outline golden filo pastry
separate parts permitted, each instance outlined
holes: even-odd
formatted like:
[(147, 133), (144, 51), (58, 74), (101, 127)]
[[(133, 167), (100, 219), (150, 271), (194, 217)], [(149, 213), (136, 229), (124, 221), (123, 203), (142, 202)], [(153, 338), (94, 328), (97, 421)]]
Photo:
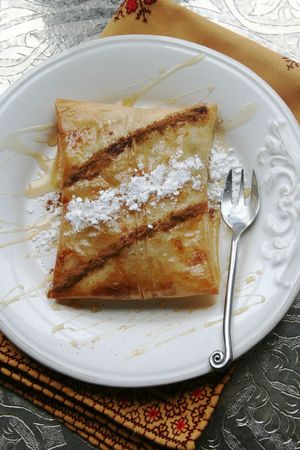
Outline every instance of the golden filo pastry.
[(56, 103), (58, 130), (58, 155), (63, 206), (62, 220), (52, 286), (48, 296), (54, 298), (145, 299), (189, 296), (201, 294), (214, 294), (218, 292), (220, 277), (218, 257), (219, 212), (208, 208), (207, 190), (209, 154), (213, 138), (217, 112), (217, 106), (200, 104), (185, 109), (139, 108), (58, 99)]

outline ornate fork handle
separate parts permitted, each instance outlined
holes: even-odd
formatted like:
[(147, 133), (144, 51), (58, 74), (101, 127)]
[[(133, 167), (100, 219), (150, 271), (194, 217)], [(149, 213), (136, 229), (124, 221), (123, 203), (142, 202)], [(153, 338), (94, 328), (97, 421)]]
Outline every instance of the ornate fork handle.
[(236, 269), (237, 256), (238, 246), (239, 240), (242, 233), (240, 232), (234, 232), (232, 236), (230, 254), (228, 275), (226, 288), (224, 309), (223, 330), (224, 348), (224, 352), (220, 350), (217, 350), (211, 354), (209, 361), (211, 366), (216, 370), (224, 370), (231, 364), (233, 357), (231, 335), (231, 319), (232, 313), (233, 293)]
[(243, 232), (253, 223), (257, 216), (260, 204), (259, 193), (259, 189), (256, 175), (253, 170), (250, 198), (248, 202), (245, 201), (244, 184), (244, 173), (241, 169), (240, 187), (239, 194), (237, 201), (233, 202), (232, 193), (232, 170), (230, 170), (225, 183), (221, 205), (221, 210), (222, 216), (225, 222), (232, 231), (231, 248), (224, 306), (223, 324), (224, 352), (219, 350), (212, 353), (209, 359), (210, 364), (213, 369), (220, 370), (226, 369), (230, 364), (233, 359), (233, 355), (231, 337), (231, 319), (233, 296), (233, 292), (236, 268), (237, 254), (239, 240)]

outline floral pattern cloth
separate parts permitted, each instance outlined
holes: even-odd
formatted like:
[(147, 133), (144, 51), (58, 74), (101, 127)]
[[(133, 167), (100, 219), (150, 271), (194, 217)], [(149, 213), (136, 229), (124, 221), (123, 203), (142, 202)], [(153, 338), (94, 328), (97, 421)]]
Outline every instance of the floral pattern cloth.
[(116, 21), (125, 16), (123, 14), (130, 14), (135, 13), (135, 18), (144, 22), (148, 21), (147, 17), (151, 12), (150, 6), (158, 0), (124, 0), (121, 4), (117, 11), (114, 15), (114, 20)]
[[(4, 336), (0, 334), (0, 380), (4, 386), (14, 390), (20, 395), (64, 421), (65, 425), (96, 446), (102, 449), (113, 448), (122, 450), (155, 449), (157, 444), (180, 450), (191, 450), (195, 448), (195, 442), (205, 428), (213, 412), (225, 384), (229, 380), (230, 374), (213, 374), (209, 376), (163, 387), (138, 389), (120, 389), (95, 386), (68, 378), (56, 373), (25, 356), (8, 341)], [(30, 438), (34, 443), (34, 435), (31, 431)], [(3, 425), (9, 428), (9, 422), (5, 421)]]

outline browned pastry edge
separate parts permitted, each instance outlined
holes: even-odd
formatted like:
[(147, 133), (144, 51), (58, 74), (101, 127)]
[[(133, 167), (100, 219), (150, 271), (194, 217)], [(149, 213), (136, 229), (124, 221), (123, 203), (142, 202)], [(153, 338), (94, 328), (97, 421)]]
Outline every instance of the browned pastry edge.
[[(166, 232), (175, 227), (176, 225), (194, 217), (201, 216), (207, 212), (207, 202), (202, 202), (202, 203), (191, 205), (181, 210), (171, 213), (163, 219), (153, 223), (153, 228), (150, 229), (147, 225), (141, 225), (126, 235), (121, 237), (118, 241), (103, 249), (99, 252), (97, 256), (83, 263), (79, 263), (75, 270), (66, 274), (67, 278), (60, 283), (55, 284), (55, 276), (54, 279), (54, 286), (49, 292), (48, 297), (53, 298), (58, 294), (62, 297), (61, 293), (71, 287), (88, 275), (92, 270), (102, 268), (109, 259), (118, 255), (126, 248), (130, 246), (135, 242), (152, 236), (157, 232)], [(57, 257), (56, 267), (63, 266), (65, 253), (71, 250), (65, 248)]]
[(160, 120), (154, 122), (147, 126), (148, 127), (138, 129), (126, 136), (120, 138), (105, 148), (98, 151), (81, 166), (73, 168), (70, 174), (68, 174), (64, 180), (63, 187), (70, 187), (76, 182), (83, 179), (90, 179), (94, 178), (100, 174), (102, 169), (108, 166), (115, 157), (123, 152), (127, 148), (132, 146), (133, 142), (139, 144), (149, 137), (150, 133), (157, 132), (163, 134), (164, 130), (168, 127), (180, 126), (180, 124), (185, 125), (186, 123), (199, 122), (205, 123), (208, 119), (209, 109), (206, 105), (200, 105), (202, 106), (193, 107), (180, 112), (169, 115)]

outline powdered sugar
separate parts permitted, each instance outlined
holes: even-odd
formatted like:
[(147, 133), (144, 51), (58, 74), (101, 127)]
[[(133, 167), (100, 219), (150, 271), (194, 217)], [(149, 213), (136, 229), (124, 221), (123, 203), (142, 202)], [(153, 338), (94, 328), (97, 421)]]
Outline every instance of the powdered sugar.
[[(198, 171), (205, 166), (199, 156), (192, 156), (181, 160), (182, 152), (178, 151), (175, 157), (171, 157), (168, 164), (159, 164), (149, 173), (144, 173), (144, 164), (140, 162), (133, 176), (126, 182), (121, 183), (119, 187), (101, 190), (97, 198), (93, 200), (86, 199), (84, 200), (80, 197), (73, 198), (69, 203), (66, 218), (71, 224), (74, 231), (78, 232), (89, 226), (96, 226), (106, 223), (112, 223), (117, 219), (124, 208), (131, 212), (140, 211), (143, 205), (147, 203), (154, 207), (164, 198), (173, 196), (175, 202), (183, 187), (190, 182), (192, 190), (201, 190), (201, 177)], [(224, 181), (230, 169), (235, 169), (241, 167), (241, 162), (231, 147), (227, 150), (215, 139), (211, 151), (209, 165), (208, 199), (211, 206), (215, 206), (220, 203), (223, 191)], [(239, 177), (233, 176), (233, 186), (239, 187)]]
[(43, 214), (40, 221), (38, 221), (35, 225), (37, 232), (33, 233), (31, 240), (33, 241), (34, 250), (37, 255), (41, 256), (49, 252), (52, 247), (56, 245), (57, 241), (61, 218), (61, 209), (62, 208), (58, 207), (59, 201), (59, 194), (55, 192), (51, 192), (39, 197), (39, 202), (43, 209)]
[[(241, 162), (235, 154), (233, 147), (226, 150), (216, 141), (213, 144), (210, 155), (209, 168), (208, 198), (210, 204), (215, 205), (220, 203), (222, 196), (224, 185), (225, 178), (226, 178), (230, 169), (235, 169), (241, 167)], [(239, 187), (239, 177), (233, 176), (233, 186)]]
[(54, 219), (49, 224), (49, 226), (47, 230), (43, 230), (39, 232), (40, 233), (32, 238), (32, 242), (34, 243), (35, 252), (40, 256), (41, 256), (45, 253), (49, 252), (50, 250), (57, 242), (58, 233), (57, 233), (59, 226), (59, 222)]
[[(192, 156), (182, 160), (182, 152), (178, 151), (175, 157), (171, 157), (168, 163), (158, 165), (149, 173), (144, 172), (144, 163), (139, 163), (138, 168), (130, 179), (121, 183), (118, 188), (109, 188), (105, 190), (100, 190), (98, 197), (92, 200), (75, 197), (69, 203), (65, 218), (70, 222), (75, 233), (89, 226), (98, 226), (104, 223), (114, 223), (124, 208), (130, 211), (140, 211), (143, 205), (149, 202), (154, 208), (160, 200), (171, 196), (175, 202), (185, 184), (190, 183), (193, 190), (201, 190), (201, 176), (198, 171), (205, 167), (199, 156)], [(235, 154), (233, 149), (226, 150), (216, 141), (213, 145), (210, 155), (209, 170), (208, 197), (210, 205), (214, 206), (219, 204), (222, 196), (224, 181), (230, 169), (240, 167), (241, 163)], [(49, 193), (40, 197), (39, 202), (47, 211), (39, 225), (40, 231), (31, 238), (36, 254), (45, 254), (56, 244), (60, 225), (61, 211), (57, 206), (59, 199), (59, 193)], [(232, 182), (238, 186), (239, 178), (234, 177)], [(149, 224), (149, 229), (153, 226)]]
[(126, 208), (129, 211), (140, 211), (142, 206), (149, 201), (153, 207), (162, 199), (168, 197), (177, 197), (182, 189), (188, 182), (192, 182), (192, 189), (197, 190), (201, 190), (201, 177), (198, 171), (204, 167), (202, 160), (197, 156), (192, 156), (180, 161), (174, 157), (170, 158), (169, 163), (159, 165), (149, 173), (144, 173), (132, 176), (128, 182), (121, 183), (119, 187), (100, 191), (98, 196), (95, 200), (83, 199), (79, 197), (73, 199), (69, 202), (66, 218), (71, 224), (76, 233), (88, 226), (94, 226), (111, 222), (118, 218), (122, 208)]
[(219, 181), (224, 179), (227, 175), (230, 169), (234, 169), (235, 168), (240, 167), (241, 163), (239, 159), (235, 156), (233, 148), (230, 148), (226, 151), (216, 143), (213, 146), (211, 150), (210, 155), (209, 173), (211, 181)]
[(120, 199), (117, 195), (118, 193), (117, 189), (108, 189), (100, 192), (98, 198), (94, 200), (85, 199), (84, 200), (80, 197), (73, 198), (68, 205), (68, 211), (65, 217), (72, 225), (76, 233), (88, 226), (95, 226), (101, 223), (105, 223), (113, 221), (115, 217), (119, 214), (121, 207)]

